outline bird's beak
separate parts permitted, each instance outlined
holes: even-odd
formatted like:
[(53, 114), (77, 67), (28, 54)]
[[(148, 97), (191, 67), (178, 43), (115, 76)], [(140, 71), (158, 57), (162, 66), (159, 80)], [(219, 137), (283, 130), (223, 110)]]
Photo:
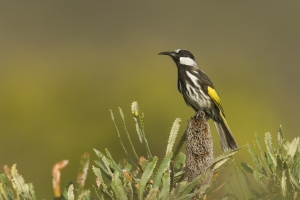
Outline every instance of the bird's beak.
[(171, 51), (173, 52), (161, 52), (157, 55), (167, 55), (172, 57), (176, 56), (175, 52)]

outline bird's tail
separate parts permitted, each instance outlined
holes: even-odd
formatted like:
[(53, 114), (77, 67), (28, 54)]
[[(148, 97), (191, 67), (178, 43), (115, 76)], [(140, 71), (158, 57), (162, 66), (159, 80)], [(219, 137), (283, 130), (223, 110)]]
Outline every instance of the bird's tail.
[(214, 121), (220, 139), (221, 145), (223, 152), (226, 152), (234, 150), (238, 148), (238, 146), (231, 132), (224, 116), (221, 112), (220, 114), (221, 116), (221, 120), (217, 121)]

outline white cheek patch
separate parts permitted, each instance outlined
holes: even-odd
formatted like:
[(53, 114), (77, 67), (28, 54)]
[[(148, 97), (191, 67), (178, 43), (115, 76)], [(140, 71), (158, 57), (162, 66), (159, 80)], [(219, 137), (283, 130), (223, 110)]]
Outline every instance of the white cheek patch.
[(180, 61), (181, 64), (191, 66), (197, 67), (197, 66), (196, 62), (192, 59), (188, 57), (180, 57), (179, 61)]
[(173, 51), (177, 53), (182, 49), (177, 49), (175, 50)]

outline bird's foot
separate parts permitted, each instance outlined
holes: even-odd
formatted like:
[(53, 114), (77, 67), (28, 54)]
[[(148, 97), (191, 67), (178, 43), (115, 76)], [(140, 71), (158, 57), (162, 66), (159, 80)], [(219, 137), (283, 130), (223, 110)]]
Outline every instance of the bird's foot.
[(202, 110), (198, 110), (195, 115), (196, 118), (200, 118), (198, 117), (204, 118), (205, 116), (205, 112)]

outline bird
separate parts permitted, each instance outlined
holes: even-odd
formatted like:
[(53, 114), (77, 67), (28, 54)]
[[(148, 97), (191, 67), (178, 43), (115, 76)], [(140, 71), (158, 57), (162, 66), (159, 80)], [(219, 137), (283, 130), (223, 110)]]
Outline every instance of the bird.
[(199, 68), (192, 53), (185, 49), (177, 49), (173, 51), (168, 51), (160, 52), (159, 55), (166, 55), (171, 57), (177, 66), (178, 71), (177, 90), (182, 94), (185, 101), (188, 106), (193, 108), (196, 113), (204, 112), (206, 117), (210, 118), (213, 120), (217, 130), (221, 144), (223, 152), (227, 152), (232, 151), (238, 149), (237, 143), (226, 121), (224, 112), (221, 100), (212, 82), (208, 76)]

